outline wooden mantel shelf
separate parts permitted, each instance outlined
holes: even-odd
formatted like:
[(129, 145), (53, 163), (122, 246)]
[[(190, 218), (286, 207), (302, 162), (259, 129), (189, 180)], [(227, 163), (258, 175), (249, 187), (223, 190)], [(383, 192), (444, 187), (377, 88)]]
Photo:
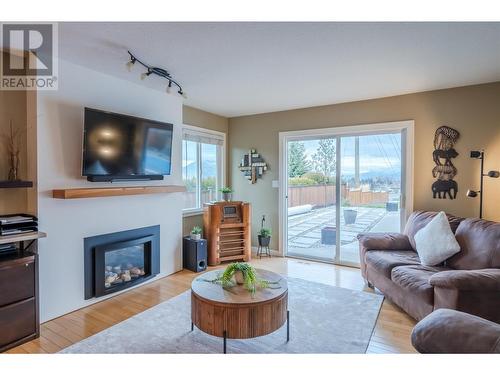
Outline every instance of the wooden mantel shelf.
[(182, 192), (186, 191), (185, 186), (171, 185), (165, 185), (161, 186), (144, 186), (122, 187), (85, 188), (58, 189), (54, 189), (52, 194), (53, 198), (62, 199), (89, 198), (114, 196), (135, 195), (148, 194), (169, 193)]

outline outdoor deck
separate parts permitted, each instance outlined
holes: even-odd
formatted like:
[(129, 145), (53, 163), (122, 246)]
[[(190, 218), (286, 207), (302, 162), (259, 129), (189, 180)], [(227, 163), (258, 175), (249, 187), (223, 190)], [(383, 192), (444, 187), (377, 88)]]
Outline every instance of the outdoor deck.
[[(316, 209), (306, 213), (288, 217), (288, 255), (327, 259), (332, 259), (335, 255), (336, 245), (325, 245), (321, 244), (321, 229), (328, 226), (335, 226), (335, 214), (336, 206), (333, 205), (328, 207)], [(398, 232), (400, 228), (399, 217), (400, 219), (399, 211), (389, 212), (384, 208), (363, 207), (349, 207), (358, 211), (355, 224), (344, 225), (343, 209), (340, 210), (341, 214), (341, 224), (340, 237), (341, 245), (340, 260), (346, 262), (359, 264), (359, 259), (358, 242), (356, 237), (359, 233), (370, 232)]]

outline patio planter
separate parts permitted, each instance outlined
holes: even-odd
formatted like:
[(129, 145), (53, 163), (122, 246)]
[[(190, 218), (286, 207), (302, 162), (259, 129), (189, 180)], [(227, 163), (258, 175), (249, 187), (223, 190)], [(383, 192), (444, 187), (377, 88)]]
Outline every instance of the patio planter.
[(335, 245), (336, 243), (336, 227), (328, 226), (321, 228), (321, 244), (326, 245)]
[(386, 211), (391, 212), (399, 211), (398, 210), (398, 203), (396, 202), (387, 202), (386, 205)]
[(357, 215), (357, 211), (352, 209), (344, 209), (344, 220), (346, 225), (353, 224), (355, 223)]
[(268, 247), (269, 246), (271, 237), (265, 237), (261, 235), (258, 235), (258, 238), (259, 246), (266, 247)]

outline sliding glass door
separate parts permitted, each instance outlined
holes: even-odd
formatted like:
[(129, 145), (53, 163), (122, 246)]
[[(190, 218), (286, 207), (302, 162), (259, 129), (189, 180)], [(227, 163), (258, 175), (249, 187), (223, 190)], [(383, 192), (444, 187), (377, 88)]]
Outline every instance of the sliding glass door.
[(288, 163), (287, 194), (287, 254), (291, 256), (332, 261), (336, 258), (336, 189), (335, 185), (336, 177), (336, 154), (337, 140), (333, 136), (323, 138), (307, 138), (289, 141), (287, 145)]
[(282, 186), (282, 239), (285, 255), (293, 257), (319, 260), (354, 266), (359, 266), (359, 245), (357, 239), (357, 234), (369, 232), (399, 232), (404, 222), (404, 197), (406, 189), (407, 135), (406, 127), (393, 130), (371, 130), (362, 125), (364, 131), (353, 128), (353, 134), (325, 135), (323, 130), (316, 135), (309, 130), (303, 135), (286, 134), (282, 139), (282, 163), (284, 182)]
[(340, 208), (340, 223), (339, 227), (340, 239), (339, 263), (348, 264), (359, 264), (359, 245), (357, 238), (358, 233), (373, 232), (399, 232), (401, 224), (400, 210), (401, 192), (402, 163), (401, 132), (389, 133), (341, 137), (340, 188), (341, 201)]

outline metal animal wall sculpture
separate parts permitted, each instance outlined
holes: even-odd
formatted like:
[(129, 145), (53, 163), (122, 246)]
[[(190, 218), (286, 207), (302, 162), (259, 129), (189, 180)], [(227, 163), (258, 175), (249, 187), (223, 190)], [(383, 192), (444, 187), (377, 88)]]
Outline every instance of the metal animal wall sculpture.
[(255, 149), (251, 149), (248, 154), (244, 155), (239, 166), (240, 171), (244, 174), (245, 178), (252, 184), (256, 183), (258, 178), (262, 178), (263, 173), (268, 169), (267, 163), (264, 160), (256, 151)]
[(434, 143), (433, 160), (436, 165), (433, 169), (432, 172), (433, 177), (437, 179), (432, 185), (433, 198), (446, 199), (448, 194), (449, 199), (455, 199), (458, 192), (458, 183), (452, 179), (457, 175), (457, 170), (451, 161), (460, 154), (453, 148), (460, 135), (458, 131), (452, 128), (445, 126), (441, 126), (435, 131)]

